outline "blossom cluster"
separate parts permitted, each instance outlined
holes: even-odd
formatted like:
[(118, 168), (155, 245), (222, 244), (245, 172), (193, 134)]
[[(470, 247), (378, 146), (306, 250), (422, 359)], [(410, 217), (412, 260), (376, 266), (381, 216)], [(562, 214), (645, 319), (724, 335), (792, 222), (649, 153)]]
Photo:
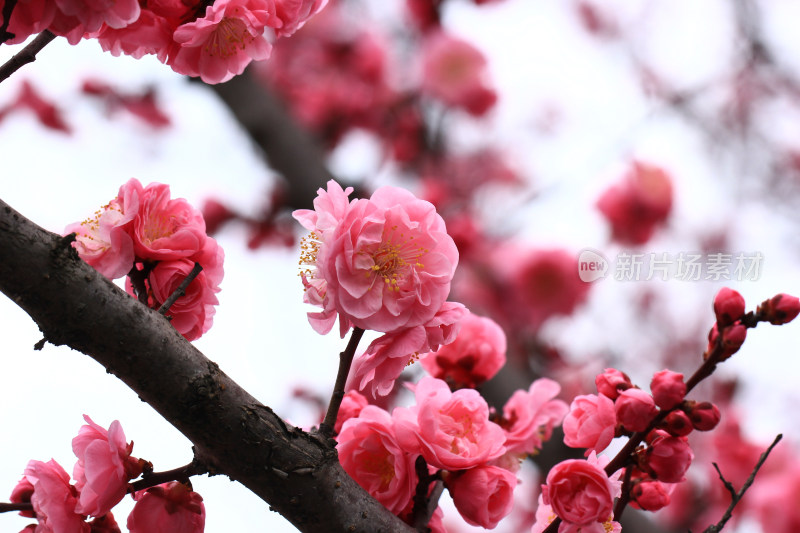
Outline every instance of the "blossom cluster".
[(392, 389), (395, 380), (415, 355), (434, 351), (455, 339), (460, 321), (467, 312), (463, 305), (447, 301), (451, 282), (458, 260), (458, 250), (433, 205), (402, 189), (388, 186), (380, 188), (368, 199), (347, 199), (353, 188), (344, 189), (331, 179), (326, 190), (320, 189), (312, 210), (296, 210), (293, 215), (311, 234), (303, 239), (300, 263), (305, 302), (321, 307), (322, 311), (308, 313), (310, 324), (319, 334), (329, 333), (338, 317), (342, 338), (352, 327), (384, 333), (370, 344), (365, 353), (355, 363), (355, 376), (360, 390), (369, 387), (372, 394), (385, 395)]
[[(634, 385), (625, 373), (609, 367), (594, 378), (598, 394), (583, 395), (575, 397), (563, 421), (564, 443), (570, 447), (585, 448), (590, 461), (570, 460), (560, 463), (551, 469), (543, 486), (540, 511), (533, 532), (540, 533), (557, 517), (561, 520), (558, 532), (578, 531), (599, 533), (619, 528), (613, 520), (613, 501), (623, 495), (634, 507), (654, 512), (669, 505), (675, 485), (683, 481), (694, 456), (687, 437), (694, 431), (710, 431), (720, 423), (720, 409), (711, 402), (687, 400), (686, 395), (698, 382), (711, 374), (716, 366), (737, 351), (744, 341), (747, 328), (763, 321), (778, 325), (788, 323), (800, 314), (800, 299), (786, 294), (780, 294), (762, 303), (755, 313), (745, 314), (745, 299), (735, 290), (723, 288), (714, 299), (716, 321), (709, 335), (709, 347), (703, 355), (703, 364), (688, 381), (679, 373), (667, 369), (654, 373), (649, 393)], [(595, 455), (606, 449), (614, 438), (626, 435), (630, 440), (611, 465), (599, 463)], [(626, 477), (624, 484), (617, 482), (624, 469)]]
[(270, 57), (272, 38), (291, 35), (326, 4), (326, 0), (218, 0), (211, 2), (168, 0), (120, 0), (112, 2), (88, 2), (84, 0), (18, 0), (9, 21), (8, 29), (14, 36), (8, 43), (20, 43), (33, 34), (48, 30), (57, 35), (66, 37), (72, 45), (86, 38), (96, 38), (104, 50), (116, 55), (124, 54), (139, 58), (145, 55), (153, 55), (179, 73), (199, 77), (208, 83), (219, 83), (241, 73), (252, 60), (262, 60)]
[(82, 259), (111, 280), (127, 275), (126, 289), (149, 306), (157, 309), (171, 296), (198, 263), (203, 269), (170, 308), (171, 324), (188, 340), (195, 340), (210, 329), (218, 300), (216, 296), (223, 276), (223, 250), (214, 239), (208, 236), (202, 214), (183, 199), (171, 199), (168, 185), (156, 183), (143, 187), (134, 177), (120, 187), (118, 195), (89, 219), (67, 226), (65, 233), (75, 233), (74, 247)]
[[(522, 458), (539, 450), (566, 413), (567, 405), (556, 397), (560, 391), (558, 384), (545, 378), (535, 381), (528, 391), (518, 391), (507, 403), (500, 417), (492, 417), (487, 403), (475, 389), (460, 389), (453, 392), (443, 380), (428, 376), (420, 380), (414, 387), (416, 402), (412, 407), (397, 407), (391, 413), (368, 403), (355, 390), (348, 393), (339, 417), (338, 453), (343, 467), (360, 485), (392, 512), (411, 523), (414, 510), (414, 495), (421, 489), (427, 494), (429, 483), (442, 479), (463, 519), (469, 524), (492, 529), (512, 510), (513, 494), (518, 482), (515, 474)], [(429, 526), (433, 531), (443, 531), (440, 514), (435, 514)]]
[(59, 463), (52, 459), (47, 462), (32, 460), (28, 463), (23, 476), (11, 493), (10, 502), (17, 504), (30, 504), (31, 508), (20, 512), (22, 516), (36, 519), (38, 524), (25, 527), (21, 533), (119, 533), (120, 529), (111, 511), (130, 491), (136, 503), (127, 520), (127, 528), (132, 533), (172, 533), (179, 531), (190, 533), (203, 533), (205, 520), (205, 510), (200, 496), (183, 483), (169, 482), (134, 492), (129, 482), (153, 466), (131, 455), (133, 443), (128, 443), (119, 421), (114, 421), (107, 430), (84, 415), (86, 423), (72, 442), (72, 448), (78, 459), (73, 470), (74, 485), (70, 483), (70, 476)]

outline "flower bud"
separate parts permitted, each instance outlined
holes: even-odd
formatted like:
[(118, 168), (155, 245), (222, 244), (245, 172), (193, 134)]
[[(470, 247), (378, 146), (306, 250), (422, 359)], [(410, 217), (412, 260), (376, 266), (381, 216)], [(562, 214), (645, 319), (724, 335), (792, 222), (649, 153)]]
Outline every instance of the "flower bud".
[(669, 491), (665, 484), (659, 481), (644, 481), (634, 484), (630, 492), (632, 501), (637, 506), (642, 510), (651, 511), (656, 511), (668, 505), (670, 501)]
[(790, 322), (800, 314), (800, 300), (796, 297), (783, 293), (781, 293), (766, 301), (761, 304), (758, 309), (758, 313), (765, 319), (774, 325), (781, 325)]
[[(721, 351), (718, 357), (718, 361), (723, 361), (738, 351), (746, 339), (747, 329), (739, 320), (733, 324), (724, 328), (722, 335), (722, 342)], [(709, 343), (705, 358), (714, 351), (719, 334), (717, 324), (715, 324), (709, 332)]]
[(633, 431), (644, 431), (658, 412), (652, 396), (641, 389), (632, 388), (621, 392), (615, 403), (615, 410), (618, 422), (622, 424), (624, 428)]
[(646, 454), (646, 463), (655, 478), (666, 483), (675, 483), (683, 481), (685, 472), (690, 465), (693, 458), (693, 454), (685, 437), (673, 437), (664, 432), (656, 430), (657, 435), (651, 442)]
[(743, 316), (745, 312), (745, 301), (741, 294), (727, 287), (723, 287), (716, 295), (713, 306), (718, 324), (722, 327), (728, 326)]
[(666, 410), (671, 409), (680, 403), (683, 399), (686, 393), (686, 385), (683, 381), (683, 374), (678, 373), (668, 370), (664, 370), (654, 374), (650, 385), (652, 394), (657, 406)]
[(666, 431), (671, 435), (678, 437), (686, 436), (695, 428), (689, 416), (681, 410), (676, 410), (669, 413), (665, 418), (660, 427)]
[(597, 375), (595, 379), (596, 386), (599, 393), (613, 400), (617, 399), (621, 391), (631, 388), (632, 384), (629, 377), (625, 373), (613, 368), (607, 368), (602, 373)]
[(691, 403), (688, 415), (693, 427), (699, 431), (710, 431), (719, 423), (721, 416), (719, 409), (713, 404), (709, 402)]

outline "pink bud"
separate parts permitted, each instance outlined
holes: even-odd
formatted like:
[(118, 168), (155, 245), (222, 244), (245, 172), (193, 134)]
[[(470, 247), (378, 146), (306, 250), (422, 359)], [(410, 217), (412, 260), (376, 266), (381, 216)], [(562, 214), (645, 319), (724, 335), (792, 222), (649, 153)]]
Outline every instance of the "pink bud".
[(462, 471), (450, 477), (446, 483), (456, 508), (467, 523), (489, 529), (495, 528), (500, 521), (511, 512), (514, 501), (513, 494), (518, 482), (515, 474), (503, 468), (487, 465), (481, 465), (474, 468)]
[(629, 377), (625, 373), (613, 368), (607, 368), (602, 373), (597, 375), (595, 379), (596, 386), (599, 393), (613, 400), (616, 399), (621, 391), (631, 388), (632, 384)]
[[(718, 357), (719, 361), (723, 361), (738, 351), (744, 342), (747, 334), (746, 327), (739, 321), (724, 328), (722, 336), (722, 350)], [(718, 337), (718, 329), (716, 323), (709, 332), (709, 343), (705, 357), (712, 353), (715, 349)]]
[(666, 506), (670, 503), (669, 491), (664, 484), (658, 481), (644, 481), (635, 484), (631, 490), (631, 497), (633, 502), (640, 508), (647, 511), (656, 511)]
[(686, 385), (683, 381), (683, 374), (678, 373), (668, 370), (663, 370), (654, 374), (651, 383), (651, 391), (656, 404), (659, 407), (666, 410), (671, 409), (682, 401), (686, 393)]
[(685, 472), (690, 465), (693, 458), (693, 454), (688, 444), (686, 437), (673, 437), (662, 431), (656, 430), (656, 436), (650, 443), (646, 456), (646, 463), (655, 478), (666, 483), (675, 483), (683, 481)]
[(745, 314), (745, 301), (741, 294), (727, 287), (723, 287), (716, 295), (713, 306), (717, 321), (720, 326), (724, 327), (731, 324), (735, 321), (740, 319)]
[(652, 396), (640, 389), (631, 388), (621, 392), (615, 403), (615, 411), (618, 421), (622, 424), (624, 428), (633, 431), (644, 431), (658, 412)]
[(688, 416), (694, 428), (700, 431), (710, 431), (719, 423), (721, 416), (719, 409), (713, 404), (709, 402), (702, 402), (698, 403), (693, 403), (688, 413)]
[(790, 322), (800, 314), (800, 300), (796, 297), (783, 293), (781, 293), (766, 301), (761, 304), (758, 309), (758, 313), (773, 325), (781, 325)]
[(662, 428), (670, 434), (674, 436), (680, 437), (688, 435), (694, 428), (694, 426), (688, 415), (684, 412), (680, 410), (675, 410), (668, 414), (660, 426)]

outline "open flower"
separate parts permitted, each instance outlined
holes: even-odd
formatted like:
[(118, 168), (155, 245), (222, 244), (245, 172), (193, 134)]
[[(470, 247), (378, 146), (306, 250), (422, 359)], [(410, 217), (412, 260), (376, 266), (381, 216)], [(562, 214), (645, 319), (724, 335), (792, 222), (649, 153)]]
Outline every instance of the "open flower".
[(107, 430), (93, 422), (88, 416), (84, 415), (87, 425), (82, 426), (78, 435), (72, 440), (72, 448), (78, 459), (73, 472), (80, 495), (75, 509), (77, 513), (99, 517), (109, 512), (126, 495), (128, 481), (141, 475), (142, 467), (138, 459), (131, 456), (133, 444), (127, 442), (119, 421), (114, 421)]
[(433, 319), (446, 300), (458, 259), (458, 252), (452, 239), (446, 232), (445, 224), (431, 203), (418, 199), (408, 191), (393, 187), (381, 187), (368, 199), (360, 199), (344, 204), (340, 187), (331, 181), (326, 194), (333, 202), (330, 207), (315, 204), (316, 217), (305, 211), (295, 212), (295, 217), (307, 227), (323, 230), (315, 236), (317, 240), (304, 250), (301, 262), (309, 267), (305, 283), (309, 301), (323, 306), (323, 313), (309, 315), (316, 331), (327, 334), (338, 314), (342, 336), (351, 327), (384, 332), (391, 332), (424, 325)]

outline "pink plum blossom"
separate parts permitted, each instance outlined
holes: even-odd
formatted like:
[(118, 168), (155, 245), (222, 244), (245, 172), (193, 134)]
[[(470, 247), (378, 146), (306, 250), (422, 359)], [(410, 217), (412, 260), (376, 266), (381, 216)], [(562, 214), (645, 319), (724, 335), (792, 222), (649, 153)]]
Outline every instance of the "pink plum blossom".
[(420, 363), (432, 376), (445, 381), (453, 388), (473, 388), (492, 378), (506, 362), (506, 337), (499, 325), (490, 318), (467, 313), (462, 319), (459, 332), (454, 341), (441, 347), (436, 351), (421, 356)]
[(518, 482), (515, 474), (503, 468), (487, 465), (483, 465), (453, 474), (447, 477), (446, 485), (456, 507), (462, 517), (468, 524), (489, 529), (495, 528), (499, 522), (511, 512), (514, 503), (513, 494)]
[(677, 483), (684, 480), (684, 474), (689, 467), (694, 456), (689, 445), (686, 437), (674, 437), (660, 430), (654, 430), (654, 436), (648, 439), (649, 446), (646, 453), (646, 464), (652, 472), (653, 477), (665, 483)]
[(463, 305), (453, 302), (445, 302), (435, 317), (425, 325), (408, 328), (382, 335), (373, 341), (364, 353), (354, 361), (352, 373), (355, 385), (360, 390), (368, 390), (373, 398), (389, 394), (395, 382), (405, 367), (413, 363), (420, 354), (452, 342), (459, 330), (461, 319), (467, 312)]
[[(612, 517), (614, 499), (620, 496), (621, 483), (615, 479), (610, 479), (593, 452), (587, 460), (574, 459), (563, 461), (554, 466), (547, 475), (546, 484), (542, 486), (542, 501), (550, 506), (556, 515), (568, 525), (576, 526), (582, 531), (593, 531), (590, 527), (596, 527), (596, 522), (601, 525)], [(568, 526), (564, 531), (571, 531)]]
[(671, 487), (659, 481), (642, 481), (634, 484), (631, 490), (631, 502), (634, 506), (647, 511), (656, 511), (670, 504), (670, 497)]
[(650, 386), (653, 398), (657, 406), (663, 409), (671, 409), (683, 401), (686, 394), (687, 387), (683, 380), (683, 374), (674, 372), (669, 370), (663, 370), (654, 374)]
[(178, 26), (173, 35), (173, 39), (178, 45), (170, 56), (167, 62), (176, 72), (192, 76), (199, 76), (204, 82), (213, 84), (226, 81), (243, 72), (244, 68), (253, 60), (263, 60), (269, 57), (272, 46), (266, 37), (266, 28), (270, 25), (274, 26), (279, 21), (273, 20), (275, 11), (271, 0), (218, 0), (206, 8), (205, 16), (194, 21)]
[(766, 301), (758, 307), (758, 313), (766, 318), (772, 325), (782, 325), (792, 321), (800, 314), (800, 301), (797, 297), (782, 293)]
[[(24, 475), (12, 491), (9, 500), (12, 503), (31, 503), (31, 499), (34, 491), (34, 487), (30, 480)], [(32, 510), (22, 510), (19, 514), (25, 517), (34, 518), (35, 516)]]
[(559, 425), (569, 409), (566, 403), (556, 398), (560, 391), (560, 385), (554, 381), (546, 378), (540, 378), (533, 382), (527, 391), (519, 390), (514, 392), (503, 408), (503, 417), (500, 423), (506, 434), (506, 440), (505, 445), (509, 452), (521, 454), (532, 454), (541, 449), (543, 442), (550, 438), (553, 427)]
[(129, 228), (138, 212), (143, 189), (137, 179), (131, 179), (119, 189), (118, 195), (105, 206), (96, 212), (93, 217), (82, 222), (69, 225), (65, 230), (65, 234), (76, 233), (76, 239), (73, 245), (81, 258), (109, 279), (116, 279), (128, 273), (134, 265), (134, 244), (129, 232)]
[(84, 415), (87, 424), (81, 427), (78, 435), (72, 440), (72, 448), (78, 459), (73, 472), (77, 489), (81, 492), (75, 511), (80, 514), (98, 517), (107, 514), (126, 494), (129, 480), (138, 477), (142, 471), (142, 465), (139, 460), (131, 456), (133, 444), (126, 442), (124, 433), (119, 422), (114, 420), (107, 430), (93, 422), (88, 416)]
[(462, 108), (474, 116), (482, 116), (495, 104), (497, 98), (496, 92), (488, 84), (487, 61), (483, 53), (466, 41), (447, 34), (442, 31), (432, 31), (424, 43), (421, 90), (449, 106)]
[(672, 209), (673, 193), (671, 176), (660, 167), (639, 161), (634, 161), (618, 183), (613, 185), (602, 194), (597, 203), (597, 207), (611, 225), (611, 238), (621, 244), (638, 245), (646, 243), (658, 228), (664, 225)]
[[(343, 202), (334, 204), (342, 208), (332, 210), (327, 205), (317, 212), (317, 221), (305, 210), (295, 215), (307, 227), (311, 225), (324, 231), (317, 237), (319, 245), (303, 255), (301, 262), (314, 266), (309, 271), (318, 281), (306, 280), (307, 299), (324, 307), (323, 313), (310, 314), (309, 318), (316, 331), (323, 333), (329, 331), (338, 313), (342, 336), (351, 327), (384, 332), (392, 332), (424, 325), (433, 319), (446, 300), (458, 259), (458, 252), (452, 239), (447, 235), (444, 222), (430, 203), (418, 199), (409, 192), (395, 187), (381, 187), (368, 199), (355, 200), (344, 206)], [(339, 186), (329, 181), (327, 195), (341, 198)], [(338, 224), (331, 228), (325, 218), (332, 212)]]
[(280, 25), (274, 25), (276, 37), (285, 37), (291, 35), (305, 24), (313, 15), (317, 13), (327, 4), (328, 0), (275, 0), (276, 17), (280, 20)]
[(357, 417), (345, 421), (339, 434), (337, 447), (342, 467), (355, 481), (393, 513), (398, 514), (408, 506), (412, 499), (417, 482), (415, 467), (416, 454), (409, 453), (401, 446), (396, 437), (392, 418), (386, 411), (374, 406), (366, 406)]
[(140, 6), (138, 0), (95, 0), (91, 1), (83, 0), (55, 0), (57, 7), (65, 15), (77, 18), (82, 28), (82, 33), (89, 33), (98, 31), (104, 24), (111, 28), (122, 28), (137, 20), (140, 14)]
[(718, 324), (722, 327), (728, 326), (743, 316), (745, 312), (745, 301), (742, 295), (738, 292), (727, 287), (722, 287), (715, 297), (713, 305)]
[(658, 410), (652, 396), (648, 393), (637, 388), (631, 388), (621, 392), (614, 405), (617, 421), (626, 429), (630, 431), (642, 431), (646, 430), (648, 426), (658, 412)]
[(53, 459), (46, 463), (34, 460), (29, 462), (24, 472), (25, 476), (34, 488), (31, 502), (39, 524), (35, 531), (45, 533), (89, 533), (91, 527), (85, 521), (85, 517), (78, 514), (75, 510), (78, 500), (78, 490), (69, 483), (70, 479), (69, 474)]
[(130, 533), (203, 533), (205, 523), (205, 510), (201, 496), (193, 491), (185, 484), (173, 481), (134, 493), (135, 505), (128, 517), (127, 526)]
[(445, 382), (431, 377), (424, 377), (415, 387), (416, 405), (410, 408), (396, 408), (393, 412), (398, 439), (404, 448), (415, 453), (419, 452), (432, 467), (450, 470), (461, 470), (471, 468), (500, 457), (505, 451), (505, 435), (501, 427), (489, 420), (489, 409), (485, 401), (475, 389), (462, 389), (452, 393)]
[(715, 428), (721, 419), (721, 414), (717, 406), (709, 402), (690, 402), (689, 407), (688, 416), (694, 428), (699, 431), (709, 431)]
[(133, 222), (132, 236), (137, 257), (148, 260), (174, 260), (191, 257), (201, 251), (207, 238), (205, 223), (201, 212), (192, 206), (184, 199), (171, 199), (169, 185), (151, 182), (141, 193), (139, 210)]
[(563, 429), (565, 434), (564, 443), (571, 447), (587, 448), (586, 456), (593, 450), (599, 452), (606, 448), (614, 438), (617, 421), (613, 402), (608, 397), (601, 395), (584, 395), (575, 397), (563, 422)]
[(369, 403), (366, 397), (365, 397), (357, 391), (351, 390), (346, 393), (343, 398), (338, 413), (336, 423), (334, 427), (335, 433), (339, 433), (344, 422), (351, 418), (358, 417), (360, 413)]
[(596, 386), (599, 393), (613, 400), (617, 398), (622, 390), (632, 387), (630, 379), (625, 373), (613, 368), (608, 368), (596, 376), (595, 381)]

